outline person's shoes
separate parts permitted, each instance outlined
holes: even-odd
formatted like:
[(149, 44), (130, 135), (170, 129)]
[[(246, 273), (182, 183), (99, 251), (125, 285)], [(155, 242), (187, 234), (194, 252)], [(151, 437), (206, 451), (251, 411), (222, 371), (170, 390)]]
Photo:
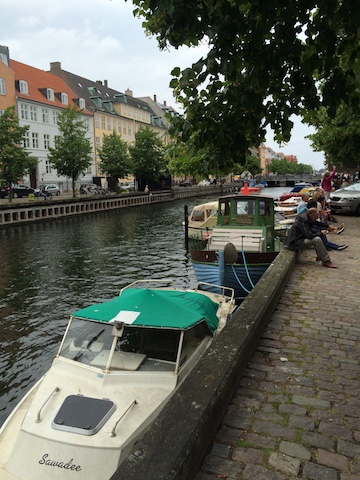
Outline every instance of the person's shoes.
[(337, 229), (336, 233), (339, 234), (340, 234), (344, 231), (345, 227), (343, 225), (342, 227)]
[(316, 262), (319, 262), (321, 259), (319, 255), (317, 255), (316, 258)]
[(323, 266), (329, 268), (336, 268), (338, 267), (331, 262), (332, 261), (326, 261), (328, 262), (323, 262)]
[(346, 245), (338, 245), (340, 246), (336, 249), (339, 250), (343, 250), (349, 247), (347, 246), (349, 245), (344, 244)]

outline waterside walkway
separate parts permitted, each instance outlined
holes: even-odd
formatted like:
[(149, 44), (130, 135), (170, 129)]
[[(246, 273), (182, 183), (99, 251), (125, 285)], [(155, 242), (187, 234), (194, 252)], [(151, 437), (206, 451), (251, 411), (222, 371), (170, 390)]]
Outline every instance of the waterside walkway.
[(316, 262), (313, 249), (297, 254), (286, 249), (282, 251), (241, 306), (235, 317), (212, 343), (210, 349), (135, 447), (132, 453), (113, 476), (111, 480), (300, 480), (360, 480), (360, 359), (359, 355), (360, 319), (359, 271), (360, 263), (360, 217), (337, 217), (346, 223), (346, 230), (340, 235), (331, 235), (334, 242), (349, 243), (349, 249), (330, 253), (333, 262), (338, 264), (339, 269), (326, 269)]
[(346, 223), (346, 230), (340, 235), (331, 235), (331, 242), (349, 244), (349, 249), (330, 253), (332, 260), (339, 266), (337, 270), (327, 269), (316, 263), (314, 251), (306, 251), (300, 254), (276, 309), (246, 369), (213, 442), (211, 450), (204, 460), (195, 480), (291, 480), (300, 479), (323, 480), (360, 480), (360, 265), (360, 218), (343, 216), (337, 218)]

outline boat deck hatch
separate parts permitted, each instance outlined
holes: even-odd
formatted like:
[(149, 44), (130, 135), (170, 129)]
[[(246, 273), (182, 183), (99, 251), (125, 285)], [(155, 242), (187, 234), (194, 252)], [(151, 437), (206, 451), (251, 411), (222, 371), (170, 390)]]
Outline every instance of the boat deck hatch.
[(52, 423), (52, 427), (55, 429), (85, 435), (93, 435), (98, 432), (107, 420), (116, 409), (115, 403), (107, 399), (100, 399), (87, 397), (79, 395), (69, 395), (64, 401)]

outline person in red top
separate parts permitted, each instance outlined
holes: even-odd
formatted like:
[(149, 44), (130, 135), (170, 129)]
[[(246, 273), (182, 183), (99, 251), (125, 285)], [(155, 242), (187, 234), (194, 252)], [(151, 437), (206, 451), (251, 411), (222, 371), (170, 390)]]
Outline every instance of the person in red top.
[(336, 174), (336, 166), (333, 166), (333, 169), (331, 173), (329, 171), (325, 171), (324, 176), (321, 183), (321, 186), (324, 191), (324, 193), (325, 201), (328, 202), (330, 198), (330, 193), (332, 189), (332, 180), (333, 178)]

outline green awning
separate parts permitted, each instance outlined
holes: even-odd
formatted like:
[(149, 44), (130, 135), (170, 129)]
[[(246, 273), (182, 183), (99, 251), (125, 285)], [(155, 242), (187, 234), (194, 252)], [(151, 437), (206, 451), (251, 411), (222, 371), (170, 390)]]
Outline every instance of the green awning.
[(205, 319), (212, 334), (216, 329), (218, 325), (218, 319), (216, 315), (218, 304), (213, 302), (209, 297), (200, 293), (171, 290), (138, 289), (131, 288), (123, 291), (121, 295), (107, 302), (90, 306), (73, 313), (72, 315), (81, 318), (105, 322), (118, 321), (139, 326), (159, 327), (170, 328), (187, 329), (204, 319)]

